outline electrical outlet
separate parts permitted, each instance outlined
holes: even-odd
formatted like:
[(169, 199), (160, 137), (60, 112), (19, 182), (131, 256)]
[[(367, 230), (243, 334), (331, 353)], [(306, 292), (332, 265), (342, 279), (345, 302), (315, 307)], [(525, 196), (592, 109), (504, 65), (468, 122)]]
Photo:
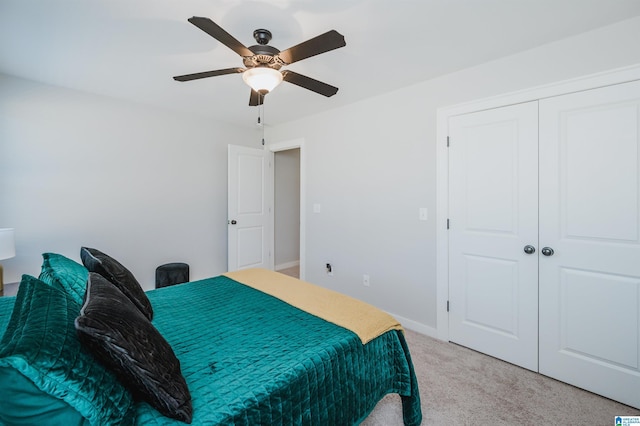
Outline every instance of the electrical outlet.
[(364, 274), (363, 277), (363, 285), (369, 287), (370, 285), (370, 278), (368, 274)]
[(334, 269), (331, 263), (326, 263), (326, 271), (327, 275), (332, 276), (333, 276)]

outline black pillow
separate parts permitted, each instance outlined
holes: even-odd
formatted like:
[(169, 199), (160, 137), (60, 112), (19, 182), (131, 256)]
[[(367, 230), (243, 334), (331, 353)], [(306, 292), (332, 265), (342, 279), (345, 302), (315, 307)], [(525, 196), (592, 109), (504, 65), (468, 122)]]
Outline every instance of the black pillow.
[(120, 263), (108, 255), (96, 249), (84, 247), (82, 247), (80, 253), (82, 262), (88, 271), (98, 273), (120, 289), (150, 321), (153, 319), (153, 312), (151, 304), (144, 291), (132, 273)]
[(84, 303), (74, 324), (80, 341), (92, 354), (95, 358), (106, 366), (131, 393), (135, 399), (147, 402), (165, 416), (188, 423), (192, 421), (192, 411), (191, 396), (185, 380), (181, 372), (180, 363), (169, 344), (149, 321), (123, 293), (98, 273), (89, 273)]

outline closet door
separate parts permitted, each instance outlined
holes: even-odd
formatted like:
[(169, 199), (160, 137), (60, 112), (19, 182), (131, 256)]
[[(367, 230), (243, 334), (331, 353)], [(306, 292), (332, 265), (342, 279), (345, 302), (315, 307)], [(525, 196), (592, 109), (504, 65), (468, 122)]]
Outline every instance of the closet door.
[(449, 303), (449, 337), (452, 341), (535, 371), (538, 367), (538, 265), (537, 254), (538, 223), (537, 188), (538, 128), (537, 101), (453, 117), (449, 121), (450, 146), (449, 151), (449, 220)]
[(640, 408), (640, 150), (640, 81), (556, 97), (540, 101), (540, 250), (540, 346), (539, 360), (541, 373)]

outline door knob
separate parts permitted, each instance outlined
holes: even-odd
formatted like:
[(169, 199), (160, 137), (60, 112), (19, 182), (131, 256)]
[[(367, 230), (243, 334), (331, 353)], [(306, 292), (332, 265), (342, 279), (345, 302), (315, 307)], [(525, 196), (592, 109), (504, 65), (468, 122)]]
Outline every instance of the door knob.
[(535, 247), (531, 245), (526, 245), (524, 248), (524, 252), (527, 254), (531, 254), (535, 253)]
[(541, 251), (541, 253), (545, 256), (551, 256), (554, 254), (554, 250), (552, 248), (548, 247), (544, 247)]
[(235, 220), (231, 220), (230, 219), (229, 224), (234, 225), (238, 224), (237, 223), (237, 221)]

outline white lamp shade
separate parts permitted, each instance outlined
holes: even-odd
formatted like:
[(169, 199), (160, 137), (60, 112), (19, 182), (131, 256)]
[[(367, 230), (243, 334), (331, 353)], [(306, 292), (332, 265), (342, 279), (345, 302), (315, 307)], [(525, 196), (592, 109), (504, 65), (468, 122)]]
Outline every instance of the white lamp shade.
[(282, 74), (278, 71), (274, 69), (266, 67), (258, 67), (254, 68), (250, 68), (243, 73), (243, 78), (244, 82), (257, 92), (269, 92), (279, 85), (282, 82), (283, 78)]
[(15, 236), (13, 228), (0, 228), (0, 260), (5, 259), (11, 258), (15, 256)]

